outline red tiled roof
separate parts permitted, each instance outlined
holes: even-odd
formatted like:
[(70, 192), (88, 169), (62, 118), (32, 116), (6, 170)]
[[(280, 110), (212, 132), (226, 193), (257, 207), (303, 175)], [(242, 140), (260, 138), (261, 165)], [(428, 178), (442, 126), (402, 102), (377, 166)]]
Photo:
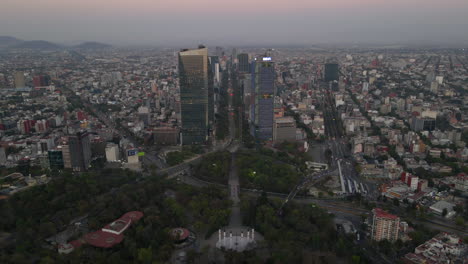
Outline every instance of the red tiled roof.
[[(75, 248), (79, 247), (85, 243), (95, 246), (95, 247), (108, 248), (112, 247), (122, 241), (124, 237), (122, 233), (120, 234), (116, 234), (100, 230), (95, 232), (89, 233), (83, 236), (81, 239), (75, 240), (69, 243)], [(115, 230), (117, 232), (124, 232), (129, 226), (143, 217), (143, 213), (138, 211), (132, 211), (126, 213), (121, 217), (112, 223), (118, 223), (114, 227), (109, 224), (104, 227), (111, 230)]]
[(117, 235), (112, 233), (106, 232), (104, 232), (100, 230), (95, 232), (86, 234), (84, 238), (87, 243), (96, 247), (109, 248), (119, 243), (123, 240), (123, 235)]
[(71, 244), (75, 249), (80, 247), (83, 243), (82, 241), (78, 239), (79, 240), (75, 240), (68, 243)]
[(392, 219), (393, 220), (398, 218), (398, 216), (391, 214), (379, 208), (377, 208), (373, 209), (373, 210), (377, 217), (384, 218)]

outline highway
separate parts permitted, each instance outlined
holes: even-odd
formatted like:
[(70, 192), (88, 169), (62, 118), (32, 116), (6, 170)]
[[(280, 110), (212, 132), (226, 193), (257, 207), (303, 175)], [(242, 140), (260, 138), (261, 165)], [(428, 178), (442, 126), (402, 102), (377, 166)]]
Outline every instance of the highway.
[(378, 196), (377, 190), (373, 184), (362, 180), (359, 176), (355, 169), (351, 153), (348, 147), (348, 141), (344, 134), (343, 127), (340, 117), (336, 109), (335, 102), (333, 96), (333, 92), (323, 87), (321, 90), (324, 97), (323, 100), (323, 109), (325, 129), (325, 133), (328, 138), (326, 144), (332, 153), (331, 166), (335, 168), (338, 167), (338, 162), (340, 163), (340, 167), (344, 182), (343, 183), (347, 193), (352, 194), (357, 192), (362, 194), (367, 197), (374, 198)]

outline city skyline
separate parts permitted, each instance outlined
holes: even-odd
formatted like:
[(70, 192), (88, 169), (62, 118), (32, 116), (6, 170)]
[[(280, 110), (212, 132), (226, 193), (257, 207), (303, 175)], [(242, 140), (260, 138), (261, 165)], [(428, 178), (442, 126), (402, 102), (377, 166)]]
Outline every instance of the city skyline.
[(286, 1), (250, 0), (222, 1), (208, 0), (5, 0), (0, 7), (0, 225), (0, 263), (143, 263), (332, 263), (377, 264), (465, 263), (468, 258), (468, 12), (468, 0), (294, 0)]
[(105, 1), (82, 1), (78, 2), (47, 0), (37, 3), (26, 0), (22, 0), (4, 4), (0, 14), (0, 35), (9, 35), (27, 40), (40, 39), (66, 44), (90, 40), (105, 42), (116, 45), (195, 45), (201, 43), (212, 43), (212, 45), (260, 45), (264, 44), (281, 45), (289, 44), (298, 45), (326, 43), (361, 43), (436, 44), (441, 43), (464, 44), (468, 42), (468, 22), (464, 15), (468, 9), (468, 3), (457, 0), (450, 0), (443, 3), (434, 0), (426, 1), (415, 0), (409, 2), (400, 0), (389, 3), (382, 1), (344, 1), (340, 0), (324, 1), (308, 1), (298, 0), (276, 3), (270, 3), (263, 0), (252, 3), (242, 0), (225, 6), (211, 0), (193, 2), (184, 0), (174, 1), (155, 1), (139, 0), (130, 2), (117, 0)]

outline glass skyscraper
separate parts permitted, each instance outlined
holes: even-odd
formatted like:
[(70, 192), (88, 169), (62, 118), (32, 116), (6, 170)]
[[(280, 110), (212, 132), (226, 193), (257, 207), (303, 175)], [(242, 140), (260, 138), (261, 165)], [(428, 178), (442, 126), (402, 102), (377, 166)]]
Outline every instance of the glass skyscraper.
[(271, 57), (258, 57), (252, 64), (252, 80), (253, 100), (253, 104), (251, 108), (251, 128), (250, 126), (251, 133), (258, 141), (265, 141), (272, 140), (273, 132), (274, 106), (275, 84), (274, 86), (275, 78), (275, 73), (274, 64), (271, 59)]
[(339, 79), (339, 65), (336, 63), (326, 63), (325, 65), (324, 76), (324, 80), (327, 82), (334, 81), (338, 81)]
[(208, 136), (209, 114), (208, 110), (209, 106), (208, 100), (209, 96), (208, 71), (208, 52), (207, 48), (201, 46), (197, 49), (190, 50), (186, 49), (179, 52), (179, 66), (180, 88), (181, 116), (182, 125), (181, 132), (181, 141), (183, 145), (200, 144), (205, 144)]
[(246, 73), (247, 73), (250, 71), (249, 56), (247, 53), (242, 53), (237, 56), (238, 58), (238, 68), (239, 72)]

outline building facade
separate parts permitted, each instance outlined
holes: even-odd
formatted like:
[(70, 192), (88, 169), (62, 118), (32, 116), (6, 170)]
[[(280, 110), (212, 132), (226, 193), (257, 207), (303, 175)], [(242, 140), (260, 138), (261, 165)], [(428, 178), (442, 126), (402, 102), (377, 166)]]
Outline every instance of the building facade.
[(238, 60), (238, 71), (242, 73), (246, 73), (250, 72), (250, 70), (249, 55), (246, 53), (242, 53), (237, 56)]
[[(64, 162), (65, 166), (69, 166), (74, 171), (85, 171), (89, 168), (91, 160), (91, 145), (89, 135), (89, 133), (85, 131), (80, 131), (75, 134), (68, 137), (68, 142), (66, 154), (66, 156), (64, 152)], [(67, 157), (70, 160), (67, 163)]]
[(398, 239), (399, 231), (400, 218), (385, 211), (379, 208), (373, 209), (372, 231), (371, 236), (372, 240), (379, 241), (384, 240), (395, 241)]
[(272, 140), (273, 136), (274, 102), (275, 90), (275, 72), (274, 63), (271, 57), (258, 57), (252, 64), (252, 104), (250, 117), (251, 123), (250, 132), (258, 141), (268, 141)]
[(27, 85), (25, 85), (25, 80), (24, 73), (22, 72), (15, 72), (14, 79), (15, 88), (23, 88)]
[(4, 166), (6, 163), (7, 159), (6, 152), (5, 148), (1, 147), (0, 148), (0, 166)]
[(49, 165), (50, 169), (55, 169), (60, 170), (64, 168), (64, 161), (63, 154), (61, 149), (54, 149), (48, 151), (48, 155)]
[(107, 163), (108, 162), (116, 162), (120, 160), (120, 156), (119, 147), (117, 144), (113, 143), (107, 143), (105, 150)]
[(327, 63), (326, 65), (325, 63), (324, 75), (324, 79), (326, 82), (337, 81), (339, 80), (339, 65), (336, 63)]
[(273, 141), (277, 142), (290, 141), (295, 141), (296, 139), (296, 124), (294, 118), (289, 116), (287, 117), (276, 118), (274, 121), (273, 136)]
[(208, 70), (208, 51), (206, 47), (201, 46), (197, 49), (190, 50), (186, 49), (179, 52), (179, 69), (180, 85), (181, 121), (182, 125), (181, 134), (181, 143), (184, 145), (199, 144), (203, 144), (207, 141), (208, 133), (209, 118), (208, 103), (209, 99)]

